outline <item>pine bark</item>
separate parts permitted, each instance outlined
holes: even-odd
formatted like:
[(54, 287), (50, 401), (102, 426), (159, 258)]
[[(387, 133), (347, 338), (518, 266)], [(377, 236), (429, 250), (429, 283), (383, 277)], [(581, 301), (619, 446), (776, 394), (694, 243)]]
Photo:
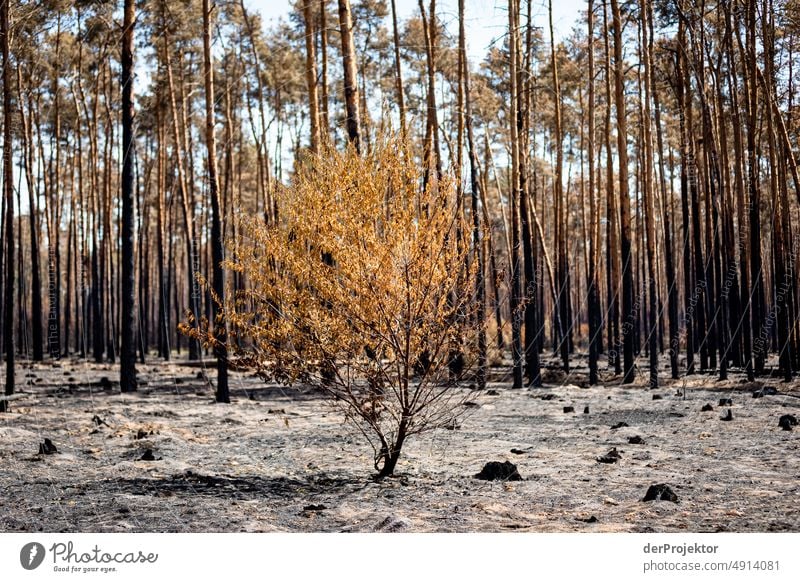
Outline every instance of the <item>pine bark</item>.
[(622, 57), (622, 23), (618, 0), (611, 0), (614, 47), (614, 93), (616, 109), (619, 169), (620, 235), (620, 244), (622, 268), (622, 314), (623, 318), (622, 331), (624, 370), (623, 383), (632, 383), (635, 377), (634, 360), (634, 331), (636, 324), (636, 312), (633, 301), (633, 281), (634, 259), (632, 251), (630, 202), (628, 180), (627, 118), (624, 93), (624, 63)]
[[(14, 234), (13, 168), (12, 157), (12, 118), (13, 114), (9, 39), (10, 31), (9, 2), (1, 2), (0, 7), (0, 45), (2, 49), (3, 120), (3, 198), (5, 206), (5, 230), (4, 291), (3, 346), (5, 350), (5, 395), (10, 396), (15, 392), (15, 345), (13, 332), (14, 326), (14, 291), (15, 279)], [(9, 412), (8, 400), (0, 400), (0, 412)]]
[(512, 328), (512, 360), (513, 388), (521, 388), (523, 384), (523, 356), (521, 332), (522, 323), (521, 298), (520, 248), (521, 244), (519, 228), (519, 202), (521, 194), (520, 187), (520, 161), (518, 126), (518, 102), (519, 96), (517, 51), (519, 46), (518, 13), (518, 0), (509, 0), (509, 28), (511, 104), (510, 134), (512, 154), (511, 161), (510, 223), (511, 237), (511, 252), (509, 264), (511, 278), (510, 299), (510, 308)]
[(356, 67), (356, 58), (353, 37), (353, 24), (350, 0), (338, 0), (340, 32), (341, 38), (343, 70), (344, 74), (344, 90), (346, 117), (346, 127), (349, 140), (357, 152), (361, 153), (361, 135), (359, 107), (359, 94)]
[[(217, 374), (216, 401), (220, 403), (230, 403), (228, 381), (227, 354), (227, 327), (223, 314), (225, 298), (225, 273), (223, 268), (224, 252), (222, 229), (222, 220), (218, 176), (214, 113), (214, 71), (212, 62), (210, 32), (211, 9), (209, 0), (203, 0), (203, 43), (205, 99), (205, 120), (209, 189), (209, 194), (211, 201), (211, 220), (212, 284), (215, 297), (212, 302), (212, 316), (209, 325), (213, 327), (214, 340), (214, 354), (217, 360)], [(310, 1), (305, 4), (310, 7)]]
[(643, 180), (643, 200), (646, 235), (647, 271), (647, 286), (649, 299), (647, 328), (649, 349), (649, 385), (651, 389), (657, 388), (659, 383), (658, 372), (657, 295), (655, 235), (654, 173), (653, 147), (651, 117), (652, 79), (649, 46), (648, 5), (646, 0), (639, 0), (641, 33), (640, 59), (643, 66), (644, 81), (643, 108), (643, 147), (644, 157)]
[[(316, 59), (315, 35), (314, 26), (315, 19), (311, 0), (303, 0), (303, 15), (305, 23), (306, 68), (305, 72), (309, 103), (310, 133), (310, 152), (318, 153), (320, 140), (320, 123)], [(204, 40), (208, 33), (205, 29), (208, 16), (204, 14)], [(208, 68), (205, 76), (213, 75), (213, 69)], [(204, 7), (208, 1), (204, 0)], [(206, 52), (204, 43), (204, 54)]]
[(479, 166), (475, 144), (473, 128), (469, 64), (467, 59), (464, 23), (464, 0), (459, 0), (458, 6), (459, 12), (459, 49), (462, 61), (462, 73), (464, 92), (465, 120), (468, 153), (470, 168), (472, 239), (474, 259), (477, 263), (476, 269), (475, 292), (476, 311), (475, 316), (478, 330), (477, 341), (477, 359), (476, 384), (479, 389), (485, 388), (487, 371), (487, 344), (485, 326), (486, 315), (485, 268), (483, 234), (481, 226), (479, 205), (481, 198), (479, 172)]
[(587, 141), (588, 157), (588, 172), (589, 176), (588, 191), (590, 206), (589, 227), (589, 253), (588, 264), (587, 299), (589, 331), (589, 385), (598, 384), (598, 371), (599, 345), (602, 332), (601, 309), (599, 291), (599, 284), (597, 278), (597, 256), (598, 246), (597, 233), (598, 223), (596, 194), (595, 157), (595, 103), (594, 6), (594, 0), (588, 0), (587, 12), (588, 62), (588, 76), (589, 80), (588, 95), (588, 137)]
[(122, 222), (121, 226), (122, 250), (121, 264), (122, 284), (122, 307), (120, 369), (120, 383), (122, 392), (131, 392), (137, 390), (136, 365), (136, 331), (134, 234), (134, 151), (133, 118), (134, 114), (133, 91), (133, 37), (135, 17), (135, 0), (125, 0), (121, 54), (122, 74), (122, 134), (123, 156), (122, 181)]

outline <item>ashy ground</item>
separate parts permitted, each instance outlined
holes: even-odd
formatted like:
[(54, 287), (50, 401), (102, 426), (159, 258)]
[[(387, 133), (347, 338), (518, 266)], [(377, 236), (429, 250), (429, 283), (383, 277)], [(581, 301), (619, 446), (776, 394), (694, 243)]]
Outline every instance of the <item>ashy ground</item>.
[[(744, 383), (740, 377), (719, 383), (713, 376), (693, 376), (691, 381), (669, 381), (656, 391), (639, 384), (623, 387), (610, 378), (605, 386), (582, 388), (552, 372), (545, 388), (514, 390), (505, 382), (492, 382), (487, 390), (474, 394), (460, 426), (435, 431), (407, 443), (396, 477), (379, 482), (372, 480), (372, 449), (319, 394), (267, 385), (243, 373), (232, 374), (233, 404), (215, 405), (207, 378), (214, 370), (166, 363), (140, 366), (142, 386), (137, 394), (121, 395), (113, 367), (72, 360), (20, 366), (22, 396), (11, 401), (12, 412), (0, 416), (0, 531), (116, 532), (409, 531), (491, 532), (516, 530), (541, 532), (800, 531), (800, 426), (789, 432), (777, 426), (782, 415), (800, 416), (800, 386), (770, 381), (765, 385), (778, 391), (755, 399), (752, 391), (763, 386)], [(522, 481), (484, 481), (473, 478), (487, 461), (511, 461), (517, 465)], [(669, 484), (679, 501), (642, 502), (650, 484)], [(620, 455), (615, 464), (597, 461), (614, 447)], [(39, 454), (44, 438), (50, 439), (59, 453)], [(721, 398), (731, 398), (731, 405), (719, 406)], [(730, 408), (733, 420), (721, 421)]]

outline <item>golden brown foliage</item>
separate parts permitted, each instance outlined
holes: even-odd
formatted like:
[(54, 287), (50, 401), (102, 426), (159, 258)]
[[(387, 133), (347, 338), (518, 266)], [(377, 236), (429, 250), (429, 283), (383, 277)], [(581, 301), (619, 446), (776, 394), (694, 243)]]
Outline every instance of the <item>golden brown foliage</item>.
[[(315, 386), (325, 391), (369, 440), (376, 453), (375, 467), (385, 476), (392, 473), (403, 443), (407, 436), (455, 422), (469, 391), (457, 385), (472, 362), (478, 323), (473, 316), (475, 269), (469, 266), (467, 245), (456, 235), (462, 216), (455, 209), (453, 184), (446, 180), (421, 192), (419, 176), (402, 143), (388, 138), (370, 153), (360, 158), (350, 147), (344, 154), (329, 147), (306, 160), (280, 202), (282, 213), (278, 224), (269, 226), (258, 220), (246, 221), (245, 235), (226, 267), (245, 274), (250, 286), (225, 308), (224, 315), (243, 348), (229, 347), (239, 365), (254, 369), (267, 380)], [(197, 329), (193, 332), (208, 343), (210, 335)]]

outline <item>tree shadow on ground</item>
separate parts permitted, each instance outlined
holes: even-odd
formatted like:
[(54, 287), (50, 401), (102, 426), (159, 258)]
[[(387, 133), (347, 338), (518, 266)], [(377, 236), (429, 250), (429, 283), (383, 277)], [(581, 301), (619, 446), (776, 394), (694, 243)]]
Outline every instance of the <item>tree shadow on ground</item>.
[[(369, 479), (334, 476), (322, 473), (310, 475), (303, 480), (289, 477), (234, 476), (224, 475), (205, 475), (189, 471), (183, 474), (160, 478), (146, 478), (120, 479), (112, 481), (114, 492), (138, 495), (168, 497), (177, 496), (207, 497), (242, 500), (284, 499), (288, 501), (320, 494), (351, 494), (367, 487), (370, 483)], [(97, 487), (105, 488), (109, 487), (109, 482), (98, 482)]]

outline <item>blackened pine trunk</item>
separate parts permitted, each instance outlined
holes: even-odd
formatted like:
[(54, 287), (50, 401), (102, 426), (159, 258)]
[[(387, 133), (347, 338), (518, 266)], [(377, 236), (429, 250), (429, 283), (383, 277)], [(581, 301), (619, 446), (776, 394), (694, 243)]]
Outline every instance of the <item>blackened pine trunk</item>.
[(658, 376), (657, 289), (657, 270), (655, 250), (655, 207), (653, 146), (651, 116), (652, 82), (652, 71), (650, 61), (648, 15), (646, 0), (640, 0), (640, 14), (642, 46), (640, 52), (640, 57), (643, 64), (644, 81), (643, 112), (644, 162), (643, 185), (643, 211), (645, 220), (647, 265), (647, 285), (649, 300), (647, 329), (649, 344), (649, 385), (651, 389), (658, 387), (659, 380)]
[(212, 260), (212, 285), (216, 297), (212, 304), (213, 316), (210, 323), (214, 331), (214, 353), (217, 359), (217, 376), (216, 401), (222, 403), (230, 403), (228, 383), (227, 352), (225, 343), (227, 339), (223, 308), (225, 297), (225, 274), (223, 269), (224, 251), (223, 246), (222, 221), (217, 169), (214, 111), (214, 74), (211, 55), (210, 26), (211, 11), (208, 0), (203, 0), (203, 28), (205, 92), (206, 138), (209, 180), (209, 193), (211, 198), (212, 216), (211, 234)]
[(598, 219), (597, 215), (595, 167), (595, 103), (594, 80), (594, 27), (593, 0), (589, 0), (587, 9), (588, 45), (588, 77), (590, 81), (588, 91), (588, 158), (590, 213), (588, 276), (587, 287), (588, 298), (587, 302), (589, 330), (589, 385), (598, 384), (598, 364), (600, 340), (602, 333), (601, 311), (597, 273), (597, 229)]
[(169, 308), (169, 285), (166, 279), (165, 266), (165, 254), (164, 250), (166, 242), (165, 231), (165, 198), (166, 184), (165, 175), (166, 171), (165, 164), (165, 138), (160, 105), (156, 111), (156, 123), (158, 135), (157, 164), (157, 229), (156, 233), (157, 255), (158, 290), (158, 340), (159, 356), (166, 360), (170, 360), (170, 336), (169, 321), (170, 317)]
[[(5, 196), (0, 195), (0, 217), (2, 218), (0, 221), (0, 241), (3, 241), (2, 251), (0, 249), (0, 273), (2, 273), (3, 282), (0, 285), (0, 306), (4, 306), (5, 276), (4, 262), (5, 260), (5, 236), (6, 214), (6, 205)], [(4, 316), (4, 309), (0, 309), (0, 330), (3, 326)], [(4, 351), (3, 342), (2, 343), (3, 337), (2, 332), (0, 332), (0, 353)]]
[(756, 18), (756, 0), (748, 0), (746, 9), (747, 51), (747, 70), (744, 77), (749, 79), (749, 87), (747, 105), (747, 170), (749, 197), (750, 255), (750, 271), (752, 278), (750, 293), (752, 332), (759, 335), (753, 339), (754, 374), (760, 374), (764, 372), (766, 352), (766, 331), (764, 327), (765, 314), (764, 295), (764, 285), (762, 265), (760, 205), (760, 190), (758, 182), (759, 170), (757, 143), (758, 121), (757, 114), (758, 102), (757, 67)]
[(478, 352), (477, 356), (476, 385), (480, 390), (486, 387), (487, 362), (487, 345), (485, 324), (486, 320), (485, 265), (480, 218), (480, 181), (478, 175), (478, 160), (475, 148), (472, 115), (469, 65), (467, 60), (465, 40), (464, 17), (464, 0), (459, 0), (458, 6), (459, 14), (459, 50), (461, 54), (465, 109), (465, 120), (470, 170), (472, 234), (473, 252), (477, 263), (476, 272), (475, 290), (477, 335), (477, 344)]
[(328, 74), (327, 70), (328, 64), (327, 48), (328, 42), (327, 17), (327, 0), (319, 0), (319, 26), (321, 71), (320, 80), (320, 122), (321, 126), (320, 133), (321, 137), (327, 141), (330, 129), (329, 116), (328, 93)]
[(146, 362), (146, 355), (149, 351), (150, 337), (150, 270), (149, 249), (150, 249), (148, 212), (144, 208), (144, 202), (148, 197), (150, 180), (147, 180), (147, 186), (142, 193), (139, 165), (139, 160), (134, 151), (135, 182), (136, 200), (136, 214), (138, 218), (136, 228), (138, 265), (140, 265), (138, 287), (138, 338), (137, 347), (139, 351), (139, 361), (143, 366)]
[[(22, 130), (24, 151), (27, 150), (25, 161), (26, 183), (28, 193), (31, 270), (31, 308), (32, 344), (32, 357), (34, 361), (43, 361), (43, 346), (41, 280), (39, 248), (38, 208), (32, 174), (33, 156), (33, 145), (31, 133), (30, 117), (32, 113), (30, 109), (26, 120), (21, 97), (19, 103)], [(20, 70), (18, 66), (17, 72), (18, 86), (22, 87)], [(78, 143), (80, 143), (80, 130), (77, 129)]]
[(134, 210), (135, 198), (134, 187), (134, 148), (133, 123), (134, 109), (133, 98), (133, 39), (135, 12), (135, 0), (125, 0), (124, 6), (121, 60), (122, 70), (122, 138), (123, 156), (122, 179), (121, 265), (121, 337), (120, 360), (120, 383), (122, 392), (131, 392), (137, 390), (136, 365), (136, 307), (135, 303)]
[[(652, 77), (651, 82), (659, 165), (659, 182), (662, 206), (663, 228), (663, 242), (664, 246), (669, 326), (669, 342), (667, 350), (670, 359), (671, 379), (679, 379), (679, 332), (678, 309), (678, 292), (675, 271), (675, 262), (672, 225), (672, 188), (668, 191), (666, 187), (664, 141), (658, 85)], [(652, 3), (648, 8), (649, 42), (648, 50), (650, 63), (654, 63), (654, 25)]]
[(608, 360), (609, 366), (613, 365), (615, 375), (619, 375), (622, 371), (622, 361), (620, 355), (619, 319), (620, 287), (620, 260), (617, 252), (619, 231), (618, 224), (619, 217), (614, 186), (613, 158), (611, 136), (611, 105), (613, 100), (611, 88), (611, 72), (607, 1), (603, 0), (604, 28), (605, 78), (606, 110), (604, 132), (605, 136), (606, 164), (607, 216), (607, 242), (606, 247), (607, 269), (607, 288), (609, 309), (608, 337), (609, 351)]
[[(310, 151), (317, 154), (320, 141), (320, 123), (317, 74), (316, 67), (316, 51), (314, 26), (315, 22), (312, 5), (312, 0), (303, 0), (303, 17), (305, 21), (306, 72), (306, 79), (309, 103), (310, 131)], [(204, 15), (204, 26), (208, 19), (208, 15)], [(204, 40), (209, 33), (204, 28)], [(209, 74), (208, 70), (205, 76), (213, 75), (213, 69)], [(213, 115), (213, 103), (212, 105), (212, 117)]]
[(791, 351), (789, 335), (789, 322), (791, 315), (791, 303), (789, 298), (793, 295), (794, 278), (786, 257), (786, 239), (790, 237), (789, 218), (787, 160), (792, 152), (778, 147), (777, 138), (779, 112), (776, 107), (773, 115), (772, 103), (777, 101), (774, 70), (775, 66), (775, 28), (771, 1), (765, 0), (763, 4), (762, 16), (763, 32), (762, 36), (764, 68), (763, 75), (759, 76), (767, 103), (766, 112), (768, 144), (769, 148), (770, 188), (773, 200), (773, 245), (774, 267), (773, 277), (774, 299), (773, 312), (777, 321), (777, 347), (780, 371), (785, 382), (790, 382), (792, 378)]
[(91, 261), (92, 277), (92, 285), (90, 301), (91, 307), (92, 332), (93, 344), (93, 355), (95, 362), (99, 363), (103, 361), (103, 356), (105, 348), (104, 337), (104, 330), (102, 306), (103, 300), (103, 279), (100, 268), (98, 243), (95, 230), (93, 237), (93, 245)]
[(614, 77), (619, 167), (620, 234), (620, 243), (622, 267), (622, 314), (624, 318), (622, 328), (624, 371), (623, 383), (632, 383), (635, 377), (634, 360), (634, 330), (636, 323), (636, 315), (633, 302), (633, 272), (634, 268), (630, 227), (631, 227), (630, 202), (628, 184), (627, 123), (624, 92), (624, 65), (622, 57), (622, 22), (618, 0), (611, 0), (614, 42)]
[[(266, 118), (264, 104), (264, 84), (260, 72), (262, 68), (258, 50), (256, 49), (255, 32), (245, 5), (245, 0), (240, 0), (239, 6), (250, 41), (249, 45), (253, 61), (257, 86), (258, 103), (260, 124), (260, 132), (253, 131), (256, 144), (256, 149), (258, 184), (258, 188), (256, 192), (256, 207), (260, 196), (264, 203), (263, 211), (265, 222), (272, 223), (277, 217), (271, 199), (271, 182), (269, 166), (269, 157), (266, 133), (268, 128)], [(323, 50), (323, 103), (325, 107), (325, 114), (327, 119), (327, 81), (326, 56)], [(325, 0), (321, 0), (321, 11), (324, 15), (324, 8)], [(325, 30), (324, 21), (321, 27)], [(276, 164), (280, 161), (276, 158)], [(327, 120), (325, 126), (327, 129)]]
[[(165, 318), (168, 341), (175, 337), (175, 347), (178, 355), (181, 355), (181, 342), (183, 334), (177, 333), (173, 333), (173, 326), (169, 325), (172, 320), (174, 305), (174, 321), (180, 321), (179, 303), (178, 278), (176, 253), (175, 244), (169, 244), (168, 256), (166, 262), (167, 266), (166, 270), (167, 276), (167, 280), (166, 284), (167, 294), (165, 309), (166, 314)], [(165, 232), (170, 233), (169, 238), (171, 242), (175, 240), (171, 233), (173, 232), (178, 222), (176, 205), (169, 206), (176, 209), (168, 214), (169, 221)]]
[(354, 146), (357, 152), (361, 153), (361, 138), (359, 106), (359, 95), (356, 71), (356, 58), (353, 37), (353, 24), (350, 0), (338, 0), (339, 17), (341, 40), (344, 77), (344, 92), (346, 116), (346, 127), (350, 143)]
[(435, 0), (431, 0), (429, 13), (427, 15), (424, 5), (423, 0), (419, 0), (419, 7), (421, 14), (425, 44), (427, 70), (426, 107), (426, 126), (423, 159), (423, 188), (431, 181), (430, 175), (432, 170), (435, 171), (436, 181), (440, 180), (442, 175), (442, 166), (439, 139), (438, 112), (437, 114), (435, 77), (436, 67), (436, 29)]
[(522, 93), (517, 101), (518, 110), (517, 125), (521, 142), (519, 167), (520, 179), (520, 210), (524, 280), (524, 326), (525, 374), (530, 385), (540, 387), (542, 383), (538, 348), (540, 328), (537, 316), (537, 286), (535, 263), (535, 248), (531, 225), (531, 213), (528, 206), (533, 203), (530, 190), (535, 189), (535, 176), (533, 181), (528, 179), (530, 160), (530, 148), (531, 102), (532, 98), (531, 71), (533, 45), (532, 40), (532, 27), (530, 26), (531, 6), (529, 1), (528, 6), (528, 26), (526, 26), (526, 44), (524, 66), (518, 67), (517, 87)]
[[(61, 324), (60, 285), (59, 272), (60, 252), (59, 248), (60, 240), (60, 231), (57, 213), (55, 209), (59, 205), (58, 178), (60, 171), (59, 163), (55, 163), (54, 168), (51, 159), (51, 178), (47, 188), (46, 209), (48, 229), (48, 282), (49, 302), (47, 343), (50, 357), (54, 359), (61, 358)], [(56, 151), (60, 150), (59, 142), (56, 138)]]
[[(85, 209), (84, 198), (83, 163), (79, 158), (78, 163), (78, 182), (77, 209), (76, 242), (75, 275), (76, 279), (75, 308), (75, 340), (76, 350), (80, 358), (86, 359), (87, 355), (87, 327), (88, 319), (86, 309), (86, 297), (85, 290), (87, 286), (85, 278), (86, 262), (86, 242), (84, 224)], [(82, 151), (80, 132), (78, 129), (77, 150)], [(79, 111), (77, 98), (77, 94), (75, 98), (76, 110)]]
[(511, 115), (510, 123), (512, 158), (511, 160), (510, 217), (512, 239), (511, 244), (511, 255), (509, 259), (509, 265), (511, 277), (510, 300), (510, 311), (512, 327), (512, 362), (513, 388), (522, 388), (523, 382), (523, 359), (521, 329), (521, 312), (520, 308), (521, 298), (519, 208), (519, 200), (521, 196), (519, 174), (519, 161), (520, 157), (517, 119), (518, 113), (517, 101), (519, 97), (517, 67), (517, 51), (519, 46), (518, 39), (519, 33), (517, 23), (518, 5), (516, 0), (509, 0), (509, 40), (511, 68), (510, 74), (511, 80)]
[[(682, 227), (683, 239), (682, 245), (683, 253), (684, 296), (685, 300), (684, 313), (686, 344), (686, 375), (694, 372), (695, 349), (694, 332), (694, 311), (692, 293), (693, 274), (692, 267), (692, 258), (690, 240), (691, 233), (689, 207), (689, 175), (690, 157), (688, 142), (689, 138), (686, 125), (688, 95), (685, 86), (685, 57), (682, 51), (678, 50), (676, 56), (675, 88), (680, 120), (680, 151), (681, 159), (680, 182)], [(678, 30), (678, 45), (686, 43), (685, 26), (681, 19)]]
[(398, 110), (401, 135), (405, 140), (406, 134), (406, 115), (405, 100), (402, 76), (399, 33), (398, 28), (396, 4), (396, 0), (391, 0), (392, 27), (393, 37), (394, 60), (395, 74), (395, 86)]
[[(187, 184), (186, 172), (184, 168), (184, 153), (183, 140), (180, 135), (175, 87), (172, 71), (171, 57), (169, 53), (169, 37), (165, 29), (163, 36), (164, 40), (164, 60), (166, 67), (172, 122), (172, 127), (179, 188), (181, 195), (181, 208), (184, 225), (187, 267), (186, 275), (188, 290), (188, 308), (195, 323), (199, 320), (200, 314), (199, 298), (200, 294), (195, 274), (199, 269), (199, 255), (197, 247), (198, 242), (194, 217), (194, 196)], [(189, 347), (189, 360), (200, 360), (200, 346), (197, 340), (190, 337), (188, 341)], [(175, 297), (176, 320), (180, 319), (178, 308), (178, 301)], [(177, 295), (177, 277), (176, 279), (176, 295)], [(177, 348), (180, 349), (180, 341)]]
[[(663, 139), (660, 122), (659, 104), (656, 96), (655, 101), (657, 136), (659, 152), (659, 162), (661, 166), (660, 185), (662, 197), (663, 234), (665, 258), (669, 327), (669, 341), (667, 350), (670, 358), (671, 379), (679, 379), (679, 352), (680, 346), (678, 308), (678, 292), (675, 268), (675, 260), (672, 230), (672, 204), (666, 199), (672, 195), (667, 191), (663, 165)], [(654, 91), (654, 98), (658, 92)]]
[(73, 165), (70, 169), (70, 221), (67, 227), (68, 232), (66, 270), (66, 279), (67, 287), (65, 295), (64, 314), (64, 332), (63, 355), (69, 355), (70, 344), (71, 320), (73, 284), (74, 282), (73, 277), (72, 262), (74, 257), (73, 248), (75, 241), (75, 202), (73, 178), (74, 174), (74, 163), (78, 155), (74, 153), (71, 157), (73, 161)]
[(485, 144), (483, 169), (479, 191), (481, 197), (479, 202), (482, 210), (483, 219), (487, 229), (485, 237), (489, 261), (490, 282), (492, 287), (493, 301), (492, 306), (494, 314), (496, 333), (495, 343), (498, 350), (501, 354), (505, 351), (505, 343), (502, 318), (502, 306), (499, 288), (499, 282), (502, 275), (497, 265), (496, 252), (491, 218), (488, 209), (488, 199), (486, 195), (488, 188), (488, 177), (491, 160), (491, 152), (486, 134), (484, 133)]
[[(748, 381), (754, 381), (752, 350), (752, 338), (749, 295), (750, 291), (747, 240), (747, 224), (749, 219), (745, 203), (745, 162), (743, 137), (744, 120), (741, 113), (738, 81), (735, 77), (738, 69), (734, 50), (732, 12), (723, 2), (726, 19), (726, 27), (729, 31), (726, 40), (727, 80), (732, 112), (732, 126), (734, 150), (734, 176), (736, 199), (736, 208), (738, 215), (738, 234), (736, 238), (736, 248), (738, 255), (740, 278), (740, 287), (736, 290), (740, 299), (736, 319), (732, 322), (734, 329), (734, 344), (739, 346), (740, 362), (745, 368)], [(739, 15), (736, 19), (736, 30), (739, 30)]]
[[(117, 330), (118, 322), (115, 318), (115, 308), (119, 296), (115, 278), (116, 274), (114, 266), (114, 252), (118, 245), (112, 234), (112, 219), (114, 192), (112, 186), (113, 174), (112, 167), (115, 153), (113, 144), (117, 144), (114, 137), (115, 121), (112, 114), (109, 102), (112, 98), (111, 75), (110, 67), (107, 67), (108, 87), (105, 102), (107, 129), (109, 136), (105, 149), (103, 188), (103, 225), (104, 235), (102, 240), (101, 267), (104, 271), (106, 284), (106, 300), (104, 304), (104, 315), (106, 327), (106, 356), (109, 362), (113, 364), (118, 354), (118, 342)], [(58, 273), (59, 258), (56, 254), (55, 265)]]
[(569, 372), (569, 356), (571, 345), (570, 285), (565, 213), (566, 200), (563, 191), (563, 157), (562, 107), (559, 75), (555, 45), (553, 25), (552, 0), (548, 4), (552, 77), (555, 103), (554, 107), (555, 117), (555, 135), (556, 163), (554, 179), (554, 197), (556, 201), (555, 219), (557, 246), (556, 268), (558, 292), (555, 312), (558, 329), (559, 347), (564, 372)]
[[(17, 315), (16, 336), (18, 350), (28, 356), (29, 354), (29, 348), (27, 340), (28, 317), (26, 296), (27, 298), (26, 280), (24, 272), (22, 227), (20, 223), (19, 227), (16, 231), (17, 275), (18, 280), (16, 301)], [(21, 208), (21, 193), (19, 188), (15, 192), (17, 208)]]
[(52, 90), (53, 98), (53, 146), (50, 152), (50, 184), (48, 189), (47, 208), (51, 227), (48, 234), (50, 239), (49, 270), (49, 289), (51, 302), (49, 315), (48, 336), (49, 349), (51, 357), (60, 358), (62, 354), (61, 340), (62, 320), (61, 297), (61, 242), (60, 238), (61, 210), (61, 191), (60, 179), (62, 171), (61, 156), (61, 141), (62, 137), (61, 126), (60, 91), (59, 84), (60, 74), (58, 64), (60, 57), (61, 35), (61, 20), (59, 15), (56, 26), (55, 59), (56, 64), (53, 68)]
[(102, 362), (105, 348), (103, 316), (102, 308), (104, 287), (102, 273), (100, 269), (100, 245), (99, 234), (102, 230), (100, 226), (103, 214), (99, 199), (100, 177), (100, 168), (98, 136), (98, 116), (99, 98), (95, 92), (90, 115), (87, 106), (87, 120), (89, 124), (90, 154), (91, 185), (89, 199), (89, 211), (86, 216), (92, 220), (89, 227), (91, 235), (91, 286), (88, 311), (91, 322), (92, 334), (92, 352), (94, 360), (98, 363)]
[(720, 357), (719, 364), (720, 380), (727, 379), (730, 346), (729, 319), (730, 310), (728, 293), (724, 290), (723, 272), (728, 265), (725, 255), (726, 249), (730, 248), (730, 242), (725, 238), (723, 198), (725, 194), (721, 176), (716, 165), (716, 152), (712, 160), (713, 168), (717, 173), (716, 178), (712, 184), (715, 188), (713, 207), (715, 259), (715, 286), (717, 294), (717, 312), (719, 316), (717, 322), (717, 343)]
[[(14, 260), (14, 218), (13, 195), (12, 138), (12, 106), (11, 67), (9, 63), (9, 2), (5, 1), (0, 7), (0, 32), (2, 47), (3, 118), (3, 190), (5, 205), (5, 266), (4, 293), (3, 345), (6, 353), (6, 364), (5, 393), (8, 397), (13, 394), (15, 385), (15, 347), (13, 334), (14, 318), (14, 285), (15, 281)], [(8, 412), (8, 401), (2, 400), (0, 404), (0, 412)]]

